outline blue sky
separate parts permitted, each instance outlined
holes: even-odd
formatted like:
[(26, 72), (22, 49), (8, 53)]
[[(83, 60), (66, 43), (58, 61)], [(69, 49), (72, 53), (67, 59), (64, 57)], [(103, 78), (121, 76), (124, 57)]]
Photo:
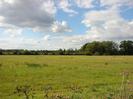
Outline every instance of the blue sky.
[(131, 0), (75, 0), (0, 0), (0, 48), (7, 49), (46, 49), (50, 50), (62, 48), (64, 49), (75, 48), (79, 48), (87, 42), (95, 41), (111, 40), (115, 41), (128, 40), (133, 40), (133, 1)]

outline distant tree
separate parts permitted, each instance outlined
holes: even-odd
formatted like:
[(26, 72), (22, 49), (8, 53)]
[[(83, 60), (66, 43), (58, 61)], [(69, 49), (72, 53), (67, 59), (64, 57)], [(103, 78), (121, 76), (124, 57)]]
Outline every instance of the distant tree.
[(57, 50), (56, 54), (60, 55), (64, 55), (64, 51), (62, 49), (58, 49), (60, 50)]
[(96, 41), (93, 41), (93, 42), (85, 44), (81, 49), (82, 51), (89, 55), (102, 55), (104, 50), (103, 46), (100, 42)]
[(127, 40), (129, 41), (123, 40), (125, 41), (121, 41), (120, 44), (120, 53), (124, 55), (133, 55), (133, 41)]
[(126, 41), (121, 41), (118, 47), (118, 43), (116, 43), (112, 41), (105, 41), (99, 42), (101, 41), (95, 41), (84, 44), (80, 49), (69, 49), (65, 50), (67, 49), (51, 50), (32, 50), (16, 49), (6, 50), (0, 49), (0, 55), (119, 55), (117, 54), (126, 55), (133, 55), (133, 41), (127, 40), (129, 41), (124, 40)]
[(112, 41), (105, 41), (101, 42), (101, 43), (104, 49), (103, 52), (104, 55), (114, 55), (118, 54), (118, 48), (119, 50), (118, 44)]
[(87, 43), (81, 47), (81, 50), (83, 54), (90, 55), (113, 55), (118, 53), (118, 46), (115, 42), (111, 41), (104, 41), (102, 42), (94, 41), (90, 43)]
[(75, 53), (76, 52), (72, 49), (67, 49), (69, 50), (65, 50), (65, 55), (74, 55)]
[(2, 49), (0, 49), (0, 55), (2, 55)]
[(31, 51), (27, 50), (24, 50), (24, 55), (32, 55)]

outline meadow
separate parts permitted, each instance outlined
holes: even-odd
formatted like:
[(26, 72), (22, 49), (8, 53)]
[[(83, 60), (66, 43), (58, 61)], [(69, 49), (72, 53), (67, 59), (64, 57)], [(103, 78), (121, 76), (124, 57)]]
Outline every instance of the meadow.
[[(128, 86), (130, 89), (131, 94), (132, 93), (133, 81), (133, 56), (40, 56), (36, 56), (28, 55), (30, 56), (23, 55), (17, 56), (14, 55), (10, 56), (6, 55), (4, 56), (0, 56), (0, 99), (115, 99), (114, 95), (118, 96), (117, 95), (121, 94), (120, 91), (122, 87), (122, 84), (124, 84), (123, 79), (123, 73), (126, 73), (126, 77), (128, 75), (127, 80), (128, 78)], [(129, 89), (124, 87), (124, 91), (129, 90)]]

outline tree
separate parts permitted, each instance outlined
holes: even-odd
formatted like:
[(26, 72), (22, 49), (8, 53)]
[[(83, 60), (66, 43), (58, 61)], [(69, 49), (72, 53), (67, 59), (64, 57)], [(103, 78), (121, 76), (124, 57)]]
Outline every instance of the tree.
[(74, 55), (75, 53), (76, 52), (72, 49), (68, 49), (66, 50), (65, 51), (65, 55)]
[(60, 48), (57, 52), (58, 55), (63, 55), (64, 53), (65, 52), (61, 49)]
[(120, 44), (120, 53), (124, 55), (133, 55), (133, 41), (127, 40), (129, 41), (123, 40), (125, 41), (121, 41)]
[(119, 50), (118, 44), (112, 41), (105, 41), (101, 42), (103, 46), (104, 50), (103, 54), (106, 55), (114, 55), (118, 54), (118, 48)]
[(93, 55), (102, 55), (104, 50), (103, 46), (100, 42), (96, 41), (93, 41), (93, 42), (85, 44), (81, 49), (83, 52), (86, 52), (86, 54)]
[(87, 43), (81, 47), (82, 54), (85, 53), (83, 54), (90, 55), (113, 55), (118, 54), (118, 46), (115, 42), (111, 41), (102, 41), (104, 42), (93, 41), (95, 42)]

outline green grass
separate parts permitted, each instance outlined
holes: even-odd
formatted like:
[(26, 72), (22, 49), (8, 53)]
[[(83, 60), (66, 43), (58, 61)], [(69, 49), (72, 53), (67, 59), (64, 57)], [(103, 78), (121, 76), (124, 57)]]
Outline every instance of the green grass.
[[(133, 56), (0, 56), (0, 99), (24, 99), (24, 95), (23, 94), (19, 96), (17, 95), (19, 94), (14, 93), (17, 86), (23, 86), (27, 85), (31, 87), (35, 97), (34, 99), (44, 99), (44, 95), (48, 92), (48, 95), (52, 97), (60, 96), (64, 98), (60, 98), (62, 99), (94, 99), (93, 96), (96, 99), (99, 99), (99, 97), (106, 96), (111, 93), (117, 92), (120, 88), (122, 79), (121, 73), (124, 71), (133, 72)], [(128, 80), (133, 81), (133, 77), (131, 73)], [(46, 89), (48, 87), (52, 88), (50, 90)], [(57, 98), (52, 98), (55, 99)]]

